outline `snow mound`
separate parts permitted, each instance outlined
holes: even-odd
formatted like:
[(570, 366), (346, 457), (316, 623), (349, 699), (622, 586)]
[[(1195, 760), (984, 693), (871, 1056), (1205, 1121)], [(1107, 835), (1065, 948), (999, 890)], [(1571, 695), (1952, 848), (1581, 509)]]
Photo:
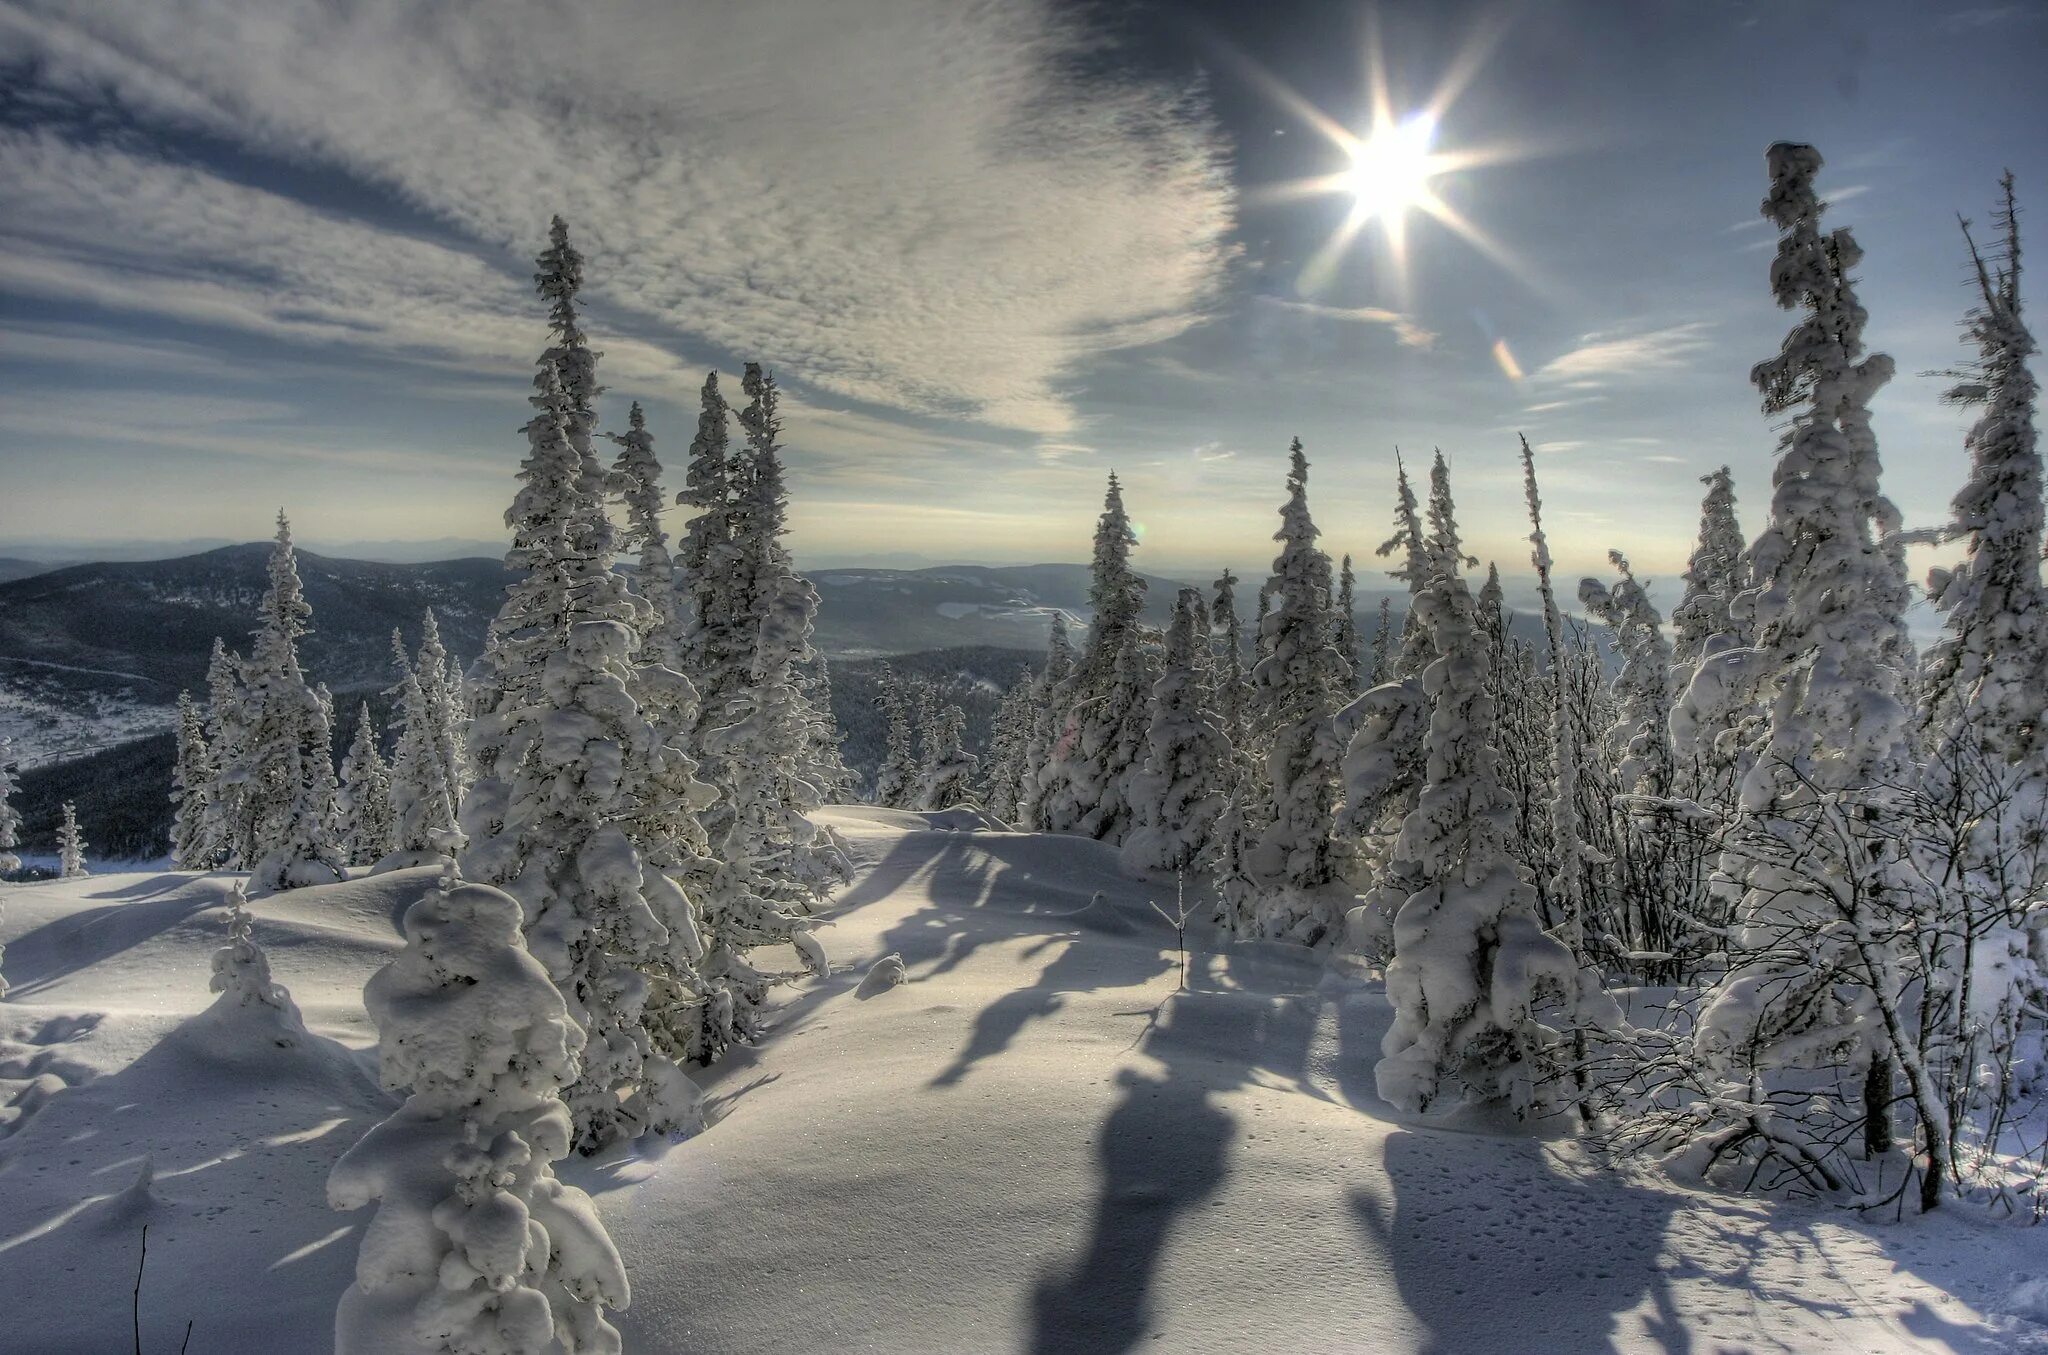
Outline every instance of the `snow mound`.
[(856, 990), (856, 995), (862, 998), (872, 997), (907, 982), (906, 970), (901, 953), (892, 953), (878, 960), (872, 965)]

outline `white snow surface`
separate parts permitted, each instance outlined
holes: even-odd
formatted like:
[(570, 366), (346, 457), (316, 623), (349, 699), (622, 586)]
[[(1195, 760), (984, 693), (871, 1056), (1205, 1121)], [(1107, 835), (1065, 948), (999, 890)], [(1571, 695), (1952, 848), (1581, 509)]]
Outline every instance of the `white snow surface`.
[[(986, 830), (891, 810), (832, 809), (821, 816), (845, 838), (859, 870), (820, 923), (832, 971), (787, 993), (770, 1036), (704, 1073), (708, 1129), (559, 1164), (563, 1178), (590, 1191), (631, 1274), (634, 1305), (617, 1319), (629, 1353), (736, 1352), (1425, 1352), (2048, 1351), (2048, 1231), (2000, 1223), (1965, 1205), (1894, 1225), (1834, 1209), (1718, 1194), (1599, 1166), (1582, 1146), (1479, 1121), (1405, 1126), (1373, 1093), (1373, 1067), (1390, 1013), (1378, 984), (1331, 974), (1296, 947), (1191, 936), (1187, 991), (1177, 992), (1174, 938), (1147, 904), (1173, 887), (1124, 879), (1114, 849), (1091, 841)], [(205, 1012), (232, 877), (133, 873), (5, 888), (0, 929), (9, 994), (0, 1004), (0, 1353), (78, 1355), (129, 1349), (129, 1301), (141, 1224), (151, 1225), (141, 1305), (143, 1348), (174, 1351), (190, 1318), (193, 1350), (225, 1355), (325, 1353), (366, 1217), (329, 1211), (323, 1186), (333, 1161), (394, 1104), (376, 1085), (361, 984), (400, 948), (397, 917), (435, 878), (419, 869), (253, 899), (256, 935), (315, 1038), (287, 1050)], [(863, 976), (900, 954), (908, 982), (878, 991)]]

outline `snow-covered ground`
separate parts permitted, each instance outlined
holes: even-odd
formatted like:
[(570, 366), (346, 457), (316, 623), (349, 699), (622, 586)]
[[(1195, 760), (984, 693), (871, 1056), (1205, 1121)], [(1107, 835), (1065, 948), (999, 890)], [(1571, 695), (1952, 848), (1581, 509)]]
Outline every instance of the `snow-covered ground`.
[[(1372, 1066), (1389, 1010), (1376, 985), (1330, 975), (1291, 948), (1193, 944), (1186, 992), (1176, 991), (1175, 938), (1146, 904), (1172, 892), (1119, 878), (1112, 850), (1080, 840), (972, 830), (963, 817), (835, 810), (861, 868), (822, 927), (834, 972), (792, 994), (771, 1039), (706, 1074), (713, 1124), (697, 1138), (563, 1164), (565, 1176), (592, 1191), (631, 1269), (636, 1302), (619, 1320), (630, 1352), (1168, 1352), (1999, 1351), (2048, 1348), (2048, 1329), (2013, 1313), (2048, 1270), (2048, 1235), (1957, 1208), (1929, 1220), (1877, 1225), (1824, 1206), (1774, 1205), (1596, 1167), (1580, 1147), (1476, 1125), (1402, 1126), (1372, 1092)], [(0, 1353), (20, 1355), (129, 1350), (129, 1300), (142, 1224), (151, 1226), (141, 1309), (145, 1350), (175, 1350), (189, 1318), (195, 1353), (321, 1353), (366, 1220), (324, 1207), (327, 1168), (391, 1104), (375, 1085), (360, 985), (398, 946), (395, 918), (431, 877), (410, 872), (256, 900), (257, 934), (321, 1040), (293, 1049), (247, 1046), (246, 1026), (206, 1016), (209, 955), (223, 938), (226, 880), (169, 873), (117, 875), (0, 890), (9, 992), (0, 1021)], [(866, 979), (877, 959), (901, 956), (905, 983)]]

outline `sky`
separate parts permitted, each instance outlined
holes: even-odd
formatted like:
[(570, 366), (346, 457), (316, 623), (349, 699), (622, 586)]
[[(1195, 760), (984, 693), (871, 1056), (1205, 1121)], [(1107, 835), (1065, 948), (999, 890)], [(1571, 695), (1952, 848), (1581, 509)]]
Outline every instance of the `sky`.
[[(1940, 402), (1968, 299), (1957, 213), (1985, 222), (2008, 167), (2028, 208), (2048, 185), (2048, 4), (1814, 0), (1055, 3), (1051, 0), (506, 0), (412, 4), (295, 0), (0, 0), (0, 554), (266, 536), (280, 505), (305, 541), (397, 555), (500, 539), (545, 320), (530, 263), (558, 212), (586, 257), (586, 302), (612, 429), (636, 398), (677, 473), (705, 372), (762, 360), (784, 384), (794, 550), (808, 564), (1085, 560), (1106, 474), (1121, 475), (1148, 571), (1208, 578), (1224, 563), (1254, 574), (1270, 559), (1290, 437), (1304, 439), (1325, 547), (1366, 559), (1390, 532), (1395, 458), (1448, 455), (1470, 551), (1526, 572), (1516, 434), (1536, 446), (1554, 547), (1567, 574), (1599, 570), (1615, 548), (1653, 580), (1683, 569), (1705, 472), (1733, 465), (1746, 526), (1761, 522), (1777, 433), (1746, 378), (1791, 323), (1767, 292), (1773, 234), (1758, 214), (1767, 145), (1785, 138), (1819, 146), (1829, 223), (1857, 233), (1870, 342), (1899, 365), (1875, 409), (1889, 490), (1913, 527), (1938, 524), (1963, 473), (1966, 415)], [(1342, 132), (1370, 133), (1375, 68), (1397, 123), (1428, 112), (1437, 214), (1382, 213), (1333, 251), (1355, 195), (1289, 188), (1346, 169)]]

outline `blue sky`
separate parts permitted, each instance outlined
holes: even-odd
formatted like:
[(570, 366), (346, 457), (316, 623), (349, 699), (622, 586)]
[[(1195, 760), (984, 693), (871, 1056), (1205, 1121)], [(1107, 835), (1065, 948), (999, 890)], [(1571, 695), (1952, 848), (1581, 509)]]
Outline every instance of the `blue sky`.
[[(703, 370), (766, 360), (787, 384), (796, 550), (812, 562), (919, 555), (932, 561), (1083, 559), (1104, 473), (1121, 472), (1154, 570), (1255, 572), (1269, 557), (1288, 437), (1304, 437), (1327, 546), (1366, 555), (1388, 532), (1394, 450), (1449, 453), (1473, 550), (1522, 568), (1515, 432), (1536, 443), (1564, 569), (1591, 570), (1616, 546), (1652, 576), (1676, 573), (1695, 525), (1700, 474), (1730, 462), (1750, 525), (1761, 517), (1775, 437), (1745, 379), (1787, 328), (1765, 289), (1772, 237), (1756, 213), (1769, 141), (1810, 140), (1828, 157), (1821, 185), (1862, 242), (1870, 336), (1901, 371), (1878, 405), (1889, 487), (1914, 525), (1937, 521), (1962, 471), (1961, 416), (1938, 401), (1966, 302), (1955, 213), (1987, 218), (2000, 170), (2015, 171), (2025, 207), (2048, 185), (2048, 5), (1764, 2), (1077, 5), (909, 0), (382, 5), (303, 0), (0, 1), (0, 552), (53, 541), (259, 539), (281, 503), (313, 542), (493, 538), (510, 492), (542, 312), (527, 284), (549, 214), (562, 212), (585, 251), (613, 427), (638, 397), (673, 463), (687, 442)], [(1320, 277), (1308, 265), (1349, 207), (1344, 195), (1276, 200), (1275, 185), (1340, 169), (1344, 157), (1278, 90), (1354, 129), (1366, 126), (1368, 25), (1375, 25), (1395, 114), (1429, 105), (1447, 86), (1435, 146), (1487, 158), (1432, 185), (1492, 246), (1411, 217), (1407, 268), (1395, 270), (1374, 224)]]

